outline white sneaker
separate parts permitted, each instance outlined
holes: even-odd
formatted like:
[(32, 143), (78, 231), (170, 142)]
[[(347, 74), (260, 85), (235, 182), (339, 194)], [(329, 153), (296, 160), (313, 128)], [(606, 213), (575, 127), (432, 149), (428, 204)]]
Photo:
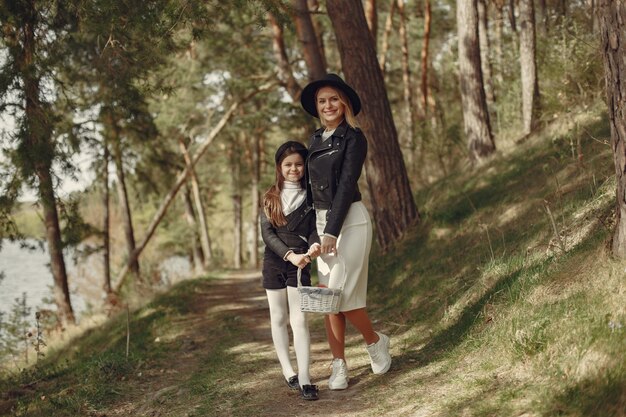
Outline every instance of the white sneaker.
[(369, 354), (371, 362), (371, 367), (374, 374), (385, 374), (389, 369), (392, 361), (389, 352), (390, 341), (389, 337), (381, 333), (376, 332), (379, 336), (379, 341), (367, 346), (367, 350)]
[(331, 365), (332, 369), (332, 372), (328, 382), (328, 386), (330, 390), (342, 390), (348, 388), (348, 371), (347, 366), (344, 360), (339, 358), (334, 358)]

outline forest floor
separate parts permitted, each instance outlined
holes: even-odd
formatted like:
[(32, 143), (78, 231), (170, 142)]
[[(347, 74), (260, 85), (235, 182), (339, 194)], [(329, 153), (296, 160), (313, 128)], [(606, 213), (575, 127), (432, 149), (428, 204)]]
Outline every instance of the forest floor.
[[(244, 273), (233, 273), (200, 284), (189, 302), (189, 313), (178, 323), (179, 352), (173, 351), (152, 367), (148, 365), (141, 368), (142, 384), (129, 395), (125, 395), (101, 415), (114, 416), (228, 415), (255, 416), (330, 416), (381, 415), (380, 410), (369, 413), (368, 409), (380, 400), (361, 389), (375, 382), (379, 395), (385, 396), (387, 390), (397, 390), (396, 386), (384, 384), (385, 376), (376, 376), (371, 373), (366, 351), (360, 337), (352, 331), (348, 332), (348, 345), (361, 345), (359, 349), (351, 348), (348, 360), (351, 364), (349, 389), (341, 391), (329, 391), (327, 385), (330, 369), (330, 356), (320, 316), (312, 317), (311, 336), (311, 366), (312, 382), (320, 387), (319, 401), (306, 401), (300, 398), (299, 392), (289, 389), (283, 379), (271, 339), (267, 301), (260, 283), (260, 272), (249, 271)], [(200, 381), (195, 373), (207, 366), (207, 356), (210, 352), (222, 358), (224, 362), (210, 366), (222, 367), (221, 377), (213, 381)], [(224, 341), (228, 352), (216, 352), (216, 331), (224, 321), (236, 323), (237, 331), (229, 334), (237, 340)], [(210, 407), (205, 400), (217, 396), (212, 402), (212, 414), (204, 414), (201, 410)], [(400, 371), (394, 366), (388, 374)], [(201, 392), (204, 387), (209, 388), (205, 394)], [(210, 371), (206, 378), (214, 377)]]

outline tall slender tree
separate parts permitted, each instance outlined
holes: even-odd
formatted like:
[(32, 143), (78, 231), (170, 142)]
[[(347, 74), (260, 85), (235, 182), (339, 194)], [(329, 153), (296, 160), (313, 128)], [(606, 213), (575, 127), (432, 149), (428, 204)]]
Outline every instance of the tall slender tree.
[(494, 152), (495, 148), (492, 134), (483, 81), (481, 65), (481, 61), (478, 32), (478, 17), (477, 0), (457, 0), (457, 19), (458, 41), (460, 87), (461, 91), (465, 135), (469, 150), (469, 157), (472, 162), (479, 162)]
[(621, 258), (626, 258), (626, 34), (626, 0), (599, 0), (597, 5), (604, 66), (604, 74), (612, 145), (616, 175), (616, 224), (613, 236), (612, 249), (614, 255)]
[(538, 82), (536, 58), (536, 36), (535, 21), (534, 0), (519, 0), (519, 6), (520, 28), (520, 57), (521, 73), (522, 95), (523, 130), (524, 135), (530, 134), (536, 127), (538, 120), (540, 104), (540, 95)]
[(377, 239), (382, 249), (386, 250), (405, 235), (411, 225), (419, 222), (419, 214), (412, 195), (406, 169), (398, 141), (398, 137), (384, 83), (383, 77), (366, 21), (361, 0), (327, 0), (327, 9), (334, 30), (346, 80), (359, 92), (363, 104), (359, 119), (366, 136), (370, 138), (368, 156), (366, 163), (366, 177), (369, 188), (377, 234)]
[(54, 179), (53, 164), (61, 159), (56, 136), (59, 132), (59, 117), (53, 109), (54, 98), (47, 88), (55, 83), (53, 74), (59, 71), (68, 55), (65, 41), (77, 31), (76, 1), (58, 2), (30, 0), (26, 1), (3, 1), (0, 5), (0, 42), (5, 48), (4, 61), (0, 70), (0, 110), (10, 108), (16, 121), (16, 131), (12, 138), (17, 147), (11, 156), (15, 166), (19, 168), (21, 178), (38, 191), (38, 200), (42, 207), (46, 238), (54, 284), (53, 289), (54, 298), (60, 320), (65, 323), (74, 323), (75, 319), (70, 297), (57, 204)]

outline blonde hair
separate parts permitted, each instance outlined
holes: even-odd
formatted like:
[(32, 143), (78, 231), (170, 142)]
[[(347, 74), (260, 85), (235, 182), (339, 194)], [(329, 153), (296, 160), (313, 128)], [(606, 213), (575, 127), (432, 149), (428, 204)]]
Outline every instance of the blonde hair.
[[(344, 114), (344, 118), (349, 126), (353, 128), (357, 128), (358, 127), (352, 106), (351, 102), (345, 93), (341, 90), (332, 86), (328, 85), (324, 85), (317, 90), (315, 94), (315, 98), (316, 106), (317, 108), (317, 96), (319, 92), (322, 87), (328, 87), (332, 89), (336, 92), (338, 96), (340, 101), (345, 107)], [(326, 125), (321, 115), (318, 116), (323, 126), (327, 126)]]

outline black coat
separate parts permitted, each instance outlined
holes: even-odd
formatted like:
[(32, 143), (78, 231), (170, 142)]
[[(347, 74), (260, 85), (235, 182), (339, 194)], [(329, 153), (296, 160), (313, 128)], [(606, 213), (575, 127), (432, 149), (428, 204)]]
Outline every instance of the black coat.
[(361, 130), (352, 128), (344, 121), (326, 141), (322, 141), (322, 134), (324, 127), (318, 130), (310, 137), (309, 150), (305, 170), (307, 189), (307, 201), (317, 209), (328, 209), (327, 216), (327, 222), (324, 233), (338, 237), (350, 206), (353, 202), (362, 200), (358, 182), (367, 153), (367, 141)]
[(315, 220), (315, 211), (304, 201), (301, 206), (286, 216), (287, 225), (275, 227), (269, 220), (262, 210), (260, 216), (262, 238), (266, 245), (264, 253), (264, 258), (263, 271), (271, 269), (282, 271), (287, 271), (290, 265), (293, 266), (290, 261), (284, 261), (284, 257), (290, 249), (298, 254), (306, 253), (308, 249), (313, 243), (320, 242), (316, 229)]

